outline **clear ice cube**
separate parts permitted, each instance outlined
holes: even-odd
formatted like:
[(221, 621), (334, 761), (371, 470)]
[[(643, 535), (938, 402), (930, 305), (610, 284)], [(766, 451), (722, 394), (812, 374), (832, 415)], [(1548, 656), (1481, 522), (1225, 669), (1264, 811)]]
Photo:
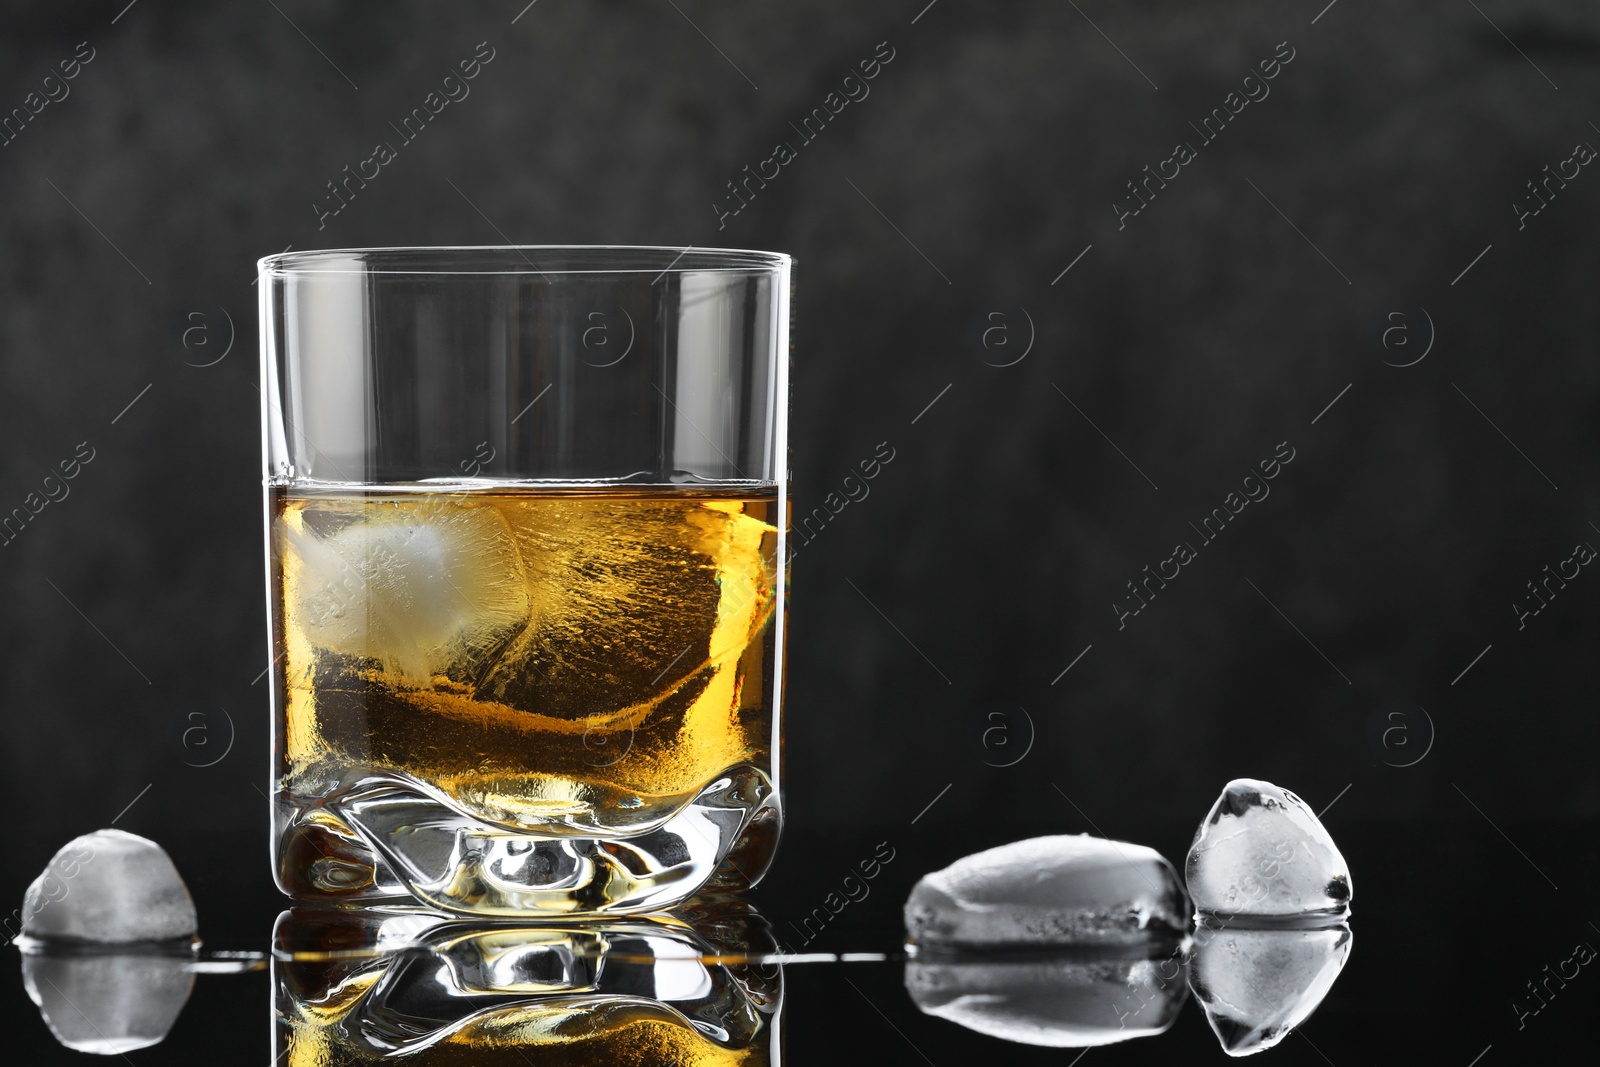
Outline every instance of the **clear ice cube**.
[(1156, 934), (1180, 934), (1187, 929), (1189, 910), (1186, 894), (1171, 864), (1151, 848), (1084, 835), (1056, 835), (1015, 842), (968, 856), (919, 880), (903, 908), (908, 939), (920, 949), (980, 950), (1012, 946), (1092, 945), (1136, 942)]
[(479, 696), (567, 719), (656, 703), (694, 676), (726, 671), (766, 625), (774, 604), (775, 528), (730, 500), (546, 499), (507, 511), (526, 574), (534, 621), (511, 641), (478, 683)]
[(167, 853), (153, 841), (117, 829), (106, 829), (76, 838), (61, 848), (27, 890), (23, 910), (22, 935), (43, 941), (62, 939), (101, 943), (151, 942), (192, 937), (197, 929), (196, 911), (188, 890)]
[(1349, 913), (1352, 888), (1348, 866), (1332, 839), (1310, 808), (1295, 794), (1265, 781), (1240, 779), (1229, 782), (1196, 833), (1186, 860), (1187, 888), (1199, 915), (1277, 920), (1336, 921)]
[(312, 644), (333, 652), (380, 660), (385, 670), (417, 684), (426, 684), (436, 673), (470, 674), (474, 661), (481, 660), (529, 621), (530, 607), (522, 565), (508, 523), (493, 506), (416, 506), (345, 525), (325, 535), (288, 524), (280, 526), (288, 549), (304, 566), (295, 609)]
[(1189, 977), (1191, 986), (1226, 1054), (1238, 1057), (1260, 1052), (1277, 1044), (1319, 1006), (1344, 966), (1351, 950), (1352, 934), (1346, 925), (1320, 929), (1197, 929), (1191, 951)]
[(163, 1039), (187, 1000), (194, 981), (186, 967), (195, 947), (196, 915), (192, 898), (168, 855), (154, 842), (120, 830), (106, 829), (74, 839), (60, 849), (27, 890), (23, 911), (22, 972), (25, 988), (57, 1040), (70, 1049), (111, 1056), (156, 1044)]

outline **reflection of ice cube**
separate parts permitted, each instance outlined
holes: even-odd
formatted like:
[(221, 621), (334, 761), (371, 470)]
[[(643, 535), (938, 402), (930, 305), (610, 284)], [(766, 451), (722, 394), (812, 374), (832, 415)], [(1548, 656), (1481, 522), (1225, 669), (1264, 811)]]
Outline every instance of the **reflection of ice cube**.
[(198, 925), (192, 899), (170, 858), (155, 842), (123, 831), (109, 829), (78, 837), (61, 848), (26, 892), (22, 930), (29, 939), (67, 939), (103, 943), (156, 941), (193, 936)]
[(150, 954), (119, 955), (23, 956), (22, 969), (25, 988), (54, 1036), (65, 1047), (90, 1054), (115, 1055), (155, 1045), (165, 1038), (189, 997), (194, 980), (183, 958)]
[(1352, 935), (1343, 925), (1324, 929), (1196, 930), (1190, 964), (1190, 983), (1212, 1027), (1229, 1056), (1244, 1056), (1272, 1047), (1311, 1014), (1328, 993), (1350, 954)]
[(1187, 887), (1200, 914), (1276, 918), (1324, 916), (1334, 920), (1347, 913), (1352, 892), (1348, 867), (1330, 835), (1306, 804), (1295, 794), (1262, 780), (1238, 779), (1229, 783), (1196, 833), (1186, 861)]
[(1180, 952), (1169, 943), (1152, 942), (1140, 952), (1124, 952), (1107, 958), (1062, 956), (1045, 959), (983, 959), (974, 955), (958, 960), (930, 962), (915, 960), (907, 964), (906, 987), (919, 1009), (975, 1031), (1008, 1041), (1039, 1046), (1076, 1048), (1102, 1045), (1161, 1033), (1171, 1026), (1187, 997)]
[(529, 603), (521, 565), (507, 523), (494, 508), (421, 504), (374, 512), (324, 538), (305, 528), (283, 525), (287, 546), (304, 565), (293, 610), (313, 645), (330, 651), (382, 661), (385, 669), (420, 684), (500, 642), (529, 617)]
[(1172, 866), (1152, 848), (1082, 835), (1057, 835), (1016, 842), (968, 856), (919, 880), (905, 906), (907, 937), (920, 947), (992, 948), (1013, 945), (1042, 946), (1122, 943), (1144, 939), (1156, 932), (1183, 933), (1188, 924), (1188, 900)]

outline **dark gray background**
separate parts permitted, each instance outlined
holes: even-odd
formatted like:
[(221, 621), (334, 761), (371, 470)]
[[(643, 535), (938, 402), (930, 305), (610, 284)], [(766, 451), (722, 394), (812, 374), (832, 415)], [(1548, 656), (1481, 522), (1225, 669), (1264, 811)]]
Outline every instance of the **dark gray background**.
[[(1512, 603), (1583, 540), (1600, 547), (1596, 449), (1600, 172), (1588, 166), (1520, 231), (1512, 203), (1582, 140), (1600, 146), (1600, 9), (1574, 2), (1253, 2), (907, 3), (505, 2), (446, 4), (97, 2), (6, 5), (0, 19), (0, 109), (9, 112), (85, 39), (96, 56), (0, 155), (0, 513), (8, 513), (84, 440), (96, 458), (0, 555), (5, 850), (0, 901), (11, 902), (66, 837), (111, 823), (162, 840), (194, 881), (203, 919), (249, 943), (275, 902), (267, 880), (265, 660), (253, 260), (286, 247), (583, 242), (776, 248), (798, 256), (793, 453), (796, 516), (809, 512), (884, 441), (896, 458), (795, 560), (786, 712), (790, 835), (775, 876), (799, 915), (883, 837), (927, 868), (1028, 833), (1089, 831), (1148, 841), (1175, 858), (1224, 781), (1245, 774), (1283, 783), (1327, 815), (1368, 898), (1403, 936), (1433, 887), (1457, 910), (1539, 915), (1541, 936), (1424, 965), (1370, 934), (1312, 1032), (1325, 1050), (1408, 988), (1350, 985), (1366, 951), (1371, 982), (1472, 966), (1485, 1022), (1447, 1040), (1450, 1061), (1523, 1039), (1506, 1004), (1596, 918), (1596, 588), (1589, 567), (1520, 631)], [(470, 89), (320, 231), (312, 204), (482, 41), (496, 52)], [(1284, 440), (1296, 459), (1149, 607), (1119, 630), (1113, 603)], [(1285, 40), (1296, 58), (1144, 211), (1119, 230), (1112, 203)], [(721, 231), (713, 203), (884, 40), (896, 58)], [(849, 921), (892, 934), (899, 900), (885, 890)]]

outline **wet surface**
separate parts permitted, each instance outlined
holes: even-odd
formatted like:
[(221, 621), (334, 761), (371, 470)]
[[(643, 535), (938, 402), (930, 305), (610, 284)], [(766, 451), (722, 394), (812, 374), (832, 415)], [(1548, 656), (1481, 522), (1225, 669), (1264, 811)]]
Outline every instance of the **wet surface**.
[[(1359, 935), (1346, 965), (1309, 1021), (1256, 1061), (1287, 1064), (1425, 1062), (1466, 1065), (1492, 1045), (1481, 1063), (1532, 1062), (1584, 1043), (1600, 992), (1573, 947), (1600, 944), (1600, 935), (1581, 915), (1562, 912), (1565, 901), (1594, 894), (1600, 863), (1570, 844), (1595, 840), (1596, 824), (1510, 825), (1503, 827), (1561, 889), (1555, 889), (1488, 824), (1455, 828), (1400, 823), (1341, 822), (1334, 811), (1326, 820), (1362, 887), (1350, 923)], [(822, 840), (795, 834), (786, 843), (773, 878), (752, 893), (772, 945), (791, 961), (782, 968), (782, 1049), (792, 1063), (886, 1060), (944, 1065), (1004, 1056), (1006, 1062), (1060, 1064), (1063, 1050), (1005, 1041), (918, 1009), (919, 994), (908, 992), (901, 908), (916, 877), (958, 858), (956, 837), (920, 827)], [(196, 974), (193, 991), (162, 1044), (126, 1054), (134, 1065), (271, 1061), (271, 974), (263, 970)], [(1105, 1063), (1223, 1062), (1225, 1058), (1196, 998), (1174, 996), (1145, 1010), (1171, 1025), (1164, 1033), (1094, 1049), (1088, 1054)], [(266, 953), (282, 901), (265, 893), (252, 902), (208, 900), (202, 890), (196, 894), (207, 949)], [(32, 1064), (107, 1062), (62, 1048), (26, 996), (14, 953), (9, 978), (0, 979), (0, 1007), (16, 1060)], [(870, 855), (886, 837), (893, 841), (893, 858), (843, 907), (826, 864), (800, 871), (802, 854), (826, 846), (828, 855)], [(1486, 914), (1485, 901), (1543, 898), (1548, 911), (1534, 923)], [(1127, 829), (1178, 854), (1186, 831), (1178, 823)], [(710, 967), (755, 966), (763, 961), (723, 951), (703, 957)], [(1550, 982), (1541, 1007), (1526, 986), (1565, 972), (1577, 976)], [(959, 980), (980, 985), (997, 980), (990, 971)], [(240, 969), (241, 961), (219, 960), (215, 970)], [(1023, 960), (1016, 974), (1040, 964)]]

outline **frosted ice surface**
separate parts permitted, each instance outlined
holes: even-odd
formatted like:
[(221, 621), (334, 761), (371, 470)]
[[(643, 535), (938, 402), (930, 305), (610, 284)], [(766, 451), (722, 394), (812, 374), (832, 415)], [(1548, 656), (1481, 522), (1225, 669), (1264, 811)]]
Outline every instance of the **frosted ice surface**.
[(1352, 888), (1348, 867), (1333, 840), (1309, 807), (1295, 794), (1265, 781), (1241, 779), (1230, 781), (1196, 833), (1186, 860), (1187, 889), (1201, 915), (1248, 916), (1271, 919), (1327, 917), (1332, 922), (1348, 913)]
[(1083, 835), (1057, 835), (1030, 839), (975, 853), (918, 880), (904, 908), (908, 939), (917, 946), (950, 949), (1130, 943), (1158, 934), (1181, 934), (1188, 928), (1188, 899), (1172, 865), (1148, 847)]
[(1190, 962), (1190, 983), (1225, 1051), (1231, 1056), (1244, 1056), (1272, 1047), (1310, 1015), (1326, 996), (1350, 954), (1352, 935), (1346, 926), (1311, 930), (1265, 929), (1197, 930)]
[(23, 983), (55, 1038), (69, 1049), (112, 1056), (157, 1044), (166, 1036), (190, 995), (194, 980), (183, 958), (150, 954), (117, 955), (23, 956)]
[(193, 936), (197, 927), (196, 911), (188, 890), (168, 855), (155, 842), (121, 830), (105, 829), (75, 839), (60, 849), (27, 890), (23, 911), (22, 934), (35, 939), (64, 938), (106, 943), (168, 940)]
[(1064, 958), (945, 962), (910, 961), (905, 976), (907, 990), (920, 1010), (989, 1036), (1030, 1045), (1067, 1048), (1096, 1046), (1161, 1033), (1171, 1026), (1189, 993), (1179, 952), (1154, 945), (1152, 953), (1097, 960)]
[(530, 606), (522, 566), (508, 524), (493, 507), (408, 507), (389, 516), (354, 522), (323, 538), (311, 530), (282, 526), (288, 548), (307, 568), (298, 588), (297, 615), (314, 645), (334, 652), (379, 659), (388, 671), (422, 683), (490, 644), (497, 644), (528, 620)]
[[(26, 938), (22, 969), (24, 985), (54, 1035), (63, 1045), (80, 1051), (112, 1055), (154, 1045), (164, 1038), (188, 997), (194, 979), (185, 969), (186, 944), (196, 931), (196, 912), (189, 893), (168, 855), (154, 841), (109, 828), (77, 838), (60, 849), (25, 894), (22, 931)], [(166, 942), (175, 955), (155, 951), (148, 942)], [(83, 942), (95, 943), (101, 950), (85, 953)]]

